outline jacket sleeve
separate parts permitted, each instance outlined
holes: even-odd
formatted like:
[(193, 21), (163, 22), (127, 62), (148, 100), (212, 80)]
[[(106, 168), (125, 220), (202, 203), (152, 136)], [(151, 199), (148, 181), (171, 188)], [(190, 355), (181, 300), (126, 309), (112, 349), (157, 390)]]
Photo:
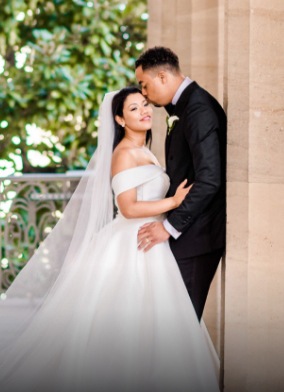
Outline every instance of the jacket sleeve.
[(221, 186), (221, 170), (220, 153), (218, 133), (218, 118), (212, 109), (208, 106), (199, 104), (196, 108), (193, 108), (185, 114), (186, 118), (184, 124), (184, 128), (183, 132), (191, 154), (194, 168), (194, 181), (193, 186), (183, 202), (178, 208), (170, 212), (167, 218), (170, 224), (179, 232), (183, 232), (190, 227), (209, 205)]

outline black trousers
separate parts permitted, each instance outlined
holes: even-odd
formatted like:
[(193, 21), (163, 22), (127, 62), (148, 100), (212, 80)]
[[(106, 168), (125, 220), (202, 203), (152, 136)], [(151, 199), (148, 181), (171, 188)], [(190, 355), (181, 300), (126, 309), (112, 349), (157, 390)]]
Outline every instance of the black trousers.
[(183, 279), (192, 302), (199, 320), (201, 319), (210, 286), (211, 283), (219, 263), (225, 249), (222, 248), (210, 253), (184, 259), (177, 260), (178, 265), (180, 269)]

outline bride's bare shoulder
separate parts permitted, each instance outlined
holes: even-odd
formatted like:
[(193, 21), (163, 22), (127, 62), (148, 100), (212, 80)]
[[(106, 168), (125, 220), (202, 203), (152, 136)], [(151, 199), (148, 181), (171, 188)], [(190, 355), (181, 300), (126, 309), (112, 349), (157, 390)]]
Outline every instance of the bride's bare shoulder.
[(112, 177), (121, 171), (137, 166), (137, 159), (133, 150), (133, 148), (131, 148), (124, 146), (117, 146), (114, 151), (113, 153), (112, 160), (112, 167), (111, 165)]

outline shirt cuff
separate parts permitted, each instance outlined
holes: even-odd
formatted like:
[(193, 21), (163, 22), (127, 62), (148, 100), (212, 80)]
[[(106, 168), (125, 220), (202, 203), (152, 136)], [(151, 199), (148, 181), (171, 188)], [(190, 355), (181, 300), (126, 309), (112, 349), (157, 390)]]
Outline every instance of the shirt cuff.
[(178, 231), (169, 223), (167, 219), (163, 221), (163, 223), (164, 227), (169, 234), (175, 239), (178, 239), (179, 237), (182, 233)]

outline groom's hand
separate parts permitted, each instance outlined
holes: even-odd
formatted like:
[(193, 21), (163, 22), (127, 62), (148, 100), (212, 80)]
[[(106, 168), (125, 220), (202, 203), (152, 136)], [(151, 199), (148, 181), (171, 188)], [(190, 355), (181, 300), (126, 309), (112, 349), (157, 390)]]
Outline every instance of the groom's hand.
[(147, 223), (145, 224), (139, 229), (138, 234), (138, 249), (141, 250), (143, 249), (144, 253), (145, 252), (149, 250), (155, 245), (159, 243), (163, 242), (169, 239), (170, 235), (165, 228), (162, 222), (153, 222), (151, 223)]

